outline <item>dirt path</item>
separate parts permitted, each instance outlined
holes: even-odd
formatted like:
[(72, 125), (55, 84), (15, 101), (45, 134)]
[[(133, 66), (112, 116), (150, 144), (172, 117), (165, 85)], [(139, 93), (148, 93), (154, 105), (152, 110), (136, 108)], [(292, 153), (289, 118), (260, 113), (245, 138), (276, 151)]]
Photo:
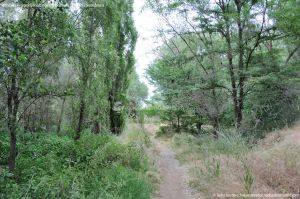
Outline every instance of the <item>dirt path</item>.
[(150, 135), (152, 143), (156, 149), (159, 153), (157, 160), (157, 165), (159, 169), (162, 181), (160, 187), (160, 195), (155, 199), (191, 199), (196, 198), (191, 195), (191, 191), (188, 187), (188, 177), (187, 168), (181, 166), (178, 160), (176, 159), (175, 154), (167, 145), (167, 144), (162, 141), (155, 139), (155, 134), (159, 128), (151, 124), (144, 126)]

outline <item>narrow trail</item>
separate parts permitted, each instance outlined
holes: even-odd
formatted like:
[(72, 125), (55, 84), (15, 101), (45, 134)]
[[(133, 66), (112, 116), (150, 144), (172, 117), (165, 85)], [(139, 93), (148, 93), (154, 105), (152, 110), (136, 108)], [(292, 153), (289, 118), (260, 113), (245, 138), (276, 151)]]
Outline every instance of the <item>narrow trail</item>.
[(188, 186), (188, 173), (187, 168), (181, 165), (177, 159), (176, 160), (175, 154), (169, 147), (166, 143), (155, 138), (155, 134), (158, 130), (157, 126), (149, 124), (150, 125), (145, 125), (146, 131), (150, 134), (151, 140), (155, 148), (159, 153), (157, 159), (157, 166), (159, 167), (159, 171), (161, 176), (160, 193), (155, 199), (193, 199), (196, 198), (192, 196), (191, 191)]

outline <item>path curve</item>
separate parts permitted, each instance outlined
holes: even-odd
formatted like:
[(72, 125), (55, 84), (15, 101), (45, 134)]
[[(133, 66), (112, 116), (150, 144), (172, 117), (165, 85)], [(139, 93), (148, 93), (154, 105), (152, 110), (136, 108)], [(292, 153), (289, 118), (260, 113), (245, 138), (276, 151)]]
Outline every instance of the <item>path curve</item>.
[(162, 180), (160, 187), (160, 195), (155, 199), (194, 199), (188, 186), (188, 169), (180, 164), (176, 157), (175, 153), (171, 150), (167, 144), (162, 141), (155, 139), (155, 134), (158, 130), (157, 126), (149, 124), (150, 125), (145, 125), (146, 130), (150, 135), (151, 141), (156, 149), (159, 153), (157, 160), (157, 164)]

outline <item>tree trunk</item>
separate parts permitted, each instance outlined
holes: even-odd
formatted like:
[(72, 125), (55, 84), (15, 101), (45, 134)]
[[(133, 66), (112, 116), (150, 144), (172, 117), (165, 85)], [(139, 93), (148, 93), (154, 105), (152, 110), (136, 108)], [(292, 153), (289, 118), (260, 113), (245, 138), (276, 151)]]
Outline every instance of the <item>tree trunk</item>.
[(242, 126), (241, 125), (243, 118), (244, 101), (244, 95), (245, 97), (244, 90), (244, 77), (241, 77), (240, 79), (239, 98), (239, 105), (237, 117), (237, 127), (238, 129)]
[(63, 115), (64, 111), (64, 107), (66, 99), (66, 97), (64, 97), (62, 103), (61, 110), (58, 123), (57, 129), (57, 133), (60, 133), (62, 120)]
[(176, 115), (177, 120), (176, 124), (177, 122), (177, 126), (176, 131), (179, 132), (180, 132), (180, 116), (178, 115)]
[(9, 165), (9, 169), (12, 173), (15, 169), (15, 167), (16, 163), (15, 163), (17, 152), (16, 144), (17, 140), (16, 134), (17, 124), (17, 116), (19, 105), (19, 97), (17, 85), (15, 76), (14, 78), (13, 76), (11, 83), (11, 87), (7, 91), (7, 101), (8, 113), (7, 111), (8, 118), (7, 122), (8, 128), (10, 132), (10, 144), (9, 161), (8, 159)]
[(75, 138), (75, 140), (79, 140), (80, 138), (83, 125), (84, 121), (85, 108), (86, 104), (85, 100), (86, 90), (84, 89), (87, 89), (89, 74), (85, 67), (81, 67), (82, 72), (80, 94), (79, 96), (80, 100), (79, 115), (77, 128)]
[(77, 130), (76, 131), (75, 140), (79, 140), (80, 138), (81, 133), (82, 129), (83, 122), (84, 118), (85, 107), (85, 103), (84, 99), (81, 99), (80, 104), (79, 117)]
[(219, 137), (218, 130), (219, 132), (219, 119), (216, 117), (214, 117), (213, 120), (213, 135), (215, 139), (218, 139)]
[(196, 126), (198, 133), (201, 133), (203, 123), (202, 122), (198, 122), (197, 121)]
[(121, 117), (120, 113), (116, 112), (114, 109), (113, 104), (111, 104), (110, 111), (110, 119), (111, 131), (113, 134), (117, 134), (117, 135), (121, 133), (121, 124), (120, 117)]
[(123, 122), (122, 119), (122, 113), (121, 113), (116, 110), (114, 110), (115, 102), (115, 95), (113, 89), (110, 92), (109, 97), (110, 109), (110, 113), (109, 117), (110, 119), (110, 128), (112, 133), (117, 135), (121, 134)]
[(16, 128), (14, 124), (9, 124), (11, 125), (10, 132), (10, 145), (9, 162), (9, 169), (12, 173), (15, 169), (16, 162), (15, 164), (15, 162), (17, 153), (16, 144), (17, 140), (16, 135)]
[(244, 99), (244, 83), (245, 79), (244, 68), (244, 54), (243, 31), (243, 27), (241, 18), (241, 14), (242, 4), (240, 0), (235, 0), (236, 5), (238, 14), (237, 20), (238, 32), (238, 41), (239, 59), (238, 63), (239, 71), (238, 73), (239, 77), (239, 91), (238, 106), (236, 120), (236, 125), (238, 129), (240, 128), (243, 117)]
[(94, 118), (95, 116), (94, 121), (94, 125), (93, 130), (94, 134), (99, 134), (100, 132), (100, 126), (98, 118), (99, 118), (99, 109), (97, 108), (94, 114)]
[(232, 94), (231, 93), (234, 109), (234, 119), (235, 125), (237, 128), (238, 120), (237, 120), (239, 113), (238, 92), (237, 90), (236, 79), (233, 62), (233, 53), (231, 36), (230, 31), (230, 22), (228, 16), (227, 16), (229, 11), (227, 6), (224, 3), (221, 7), (223, 13), (226, 26), (225, 32), (221, 34), (225, 37), (225, 38), (227, 45), (227, 58), (229, 63), (228, 68), (231, 82)]

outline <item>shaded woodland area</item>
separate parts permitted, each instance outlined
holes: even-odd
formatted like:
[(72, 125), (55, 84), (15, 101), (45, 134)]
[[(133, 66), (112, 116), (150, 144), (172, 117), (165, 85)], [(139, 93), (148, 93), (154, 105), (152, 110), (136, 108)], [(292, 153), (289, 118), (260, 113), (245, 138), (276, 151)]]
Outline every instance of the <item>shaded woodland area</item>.
[(145, 71), (148, 80), (156, 89), (148, 99), (148, 85), (143, 83), (136, 71), (136, 60), (146, 57), (135, 57), (136, 44), (140, 36), (136, 28), (133, 15), (136, 6), (134, 0), (0, 0), (0, 198), (68, 198), (149, 199), (161, 193), (161, 199), (180, 194), (192, 197), (194, 193), (211, 198), (216, 198), (215, 193), (241, 193), (245, 194), (262, 193), (284, 193), (299, 194), (300, 158), (300, 141), (298, 120), (300, 113), (300, 0), (145, 0), (145, 8), (157, 17), (157, 30), (152, 42), (161, 44), (155, 51), (155, 59)]
[(195, 0), (187, 1), (154, 1), (148, 0), (148, 6), (160, 16), (163, 25), (158, 31), (158, 35), (164, 42), (163, 46), (157, 52), (158, 57), (148, 70), (149, 79), (156, 85), (161, 93), (156, 97), (164, 102), (162, 114), (165, 121), (169, 122), (171, 126), (179, 131), (183, 129), (197, 133), (201, 132), (201, 126), (209, 124), (213, 126), (215, 138), (219, 136), (218, 132), (222, 129), (234, 128), (246, 135), (258, 138), (263, 138), (267, 132), (293, 124), (299, 117), (299, 24), (299, 16), (300, 12), (299, 1), (284, 1), (269, 0), (255, 1), (235, 0), (199, 1)]
[[(121, 144), (112, 134), (118, 135), (123, 131), (127, 114), (134, 114), (141, 104), (141, 100), (147, 97), (147, 87), (140, 82), (134, 68), (135, 60), (133, 54), (137, 38), (137, 34), (132, 16), (133, 10), (133, 0), (67, 1), (46, 1), (26, 0), (14, 1), (6, 0), (0, 2), (0, 106), (0, 138), (0, 198), (58, 198), (107, 197), (113, 198), (127, 194), (124, 198), (135, 197), (134, 193), (148, 195), (147, 191), (141, 192), (137, 189), (126, 193), (121, 189), (134, 189), (144, 185), (147, 189), (145, 181), (138, 176), (144, 171), (143, 156), (137, 149)], [(131, 181), (126, 186), (122, 184), (111, 188), (104, 183), (114, 183), (123, 180)], [(94, 155), (97, 149), (107, 146), (106, 155)], [(118, 154), (115, 158), (109, 155), (111, 150)], [(102, 183), (103, 189), (91, 188)], [(107, 168), (111, 163), (117, 166)], [(96, 133), (101, 135), (93, 137)], [(102, 160), (96, 161), (101, 156)]]
[[(1, 121), (3, 129), (7, 125), (11, 138), (11, 146), (9, 162), (10, 169), (14, 171), (16, 151), (16, 136), (18, 129), (27, 132), (45, 132), (50, 131), (59, 133), (65, 131), (74, 132), (75, 139), (79, 139), (82, 130), (89, 128), (97, 135), (101, 131), (110, 131), (115, 134), (120, 134), (123, 128), (127, 104), (132, 103), (139, 103), (132, 94), (130, 99), (126, 97), (130, 79), (136, 79), (134, 83), (138, 85), (137, 75), (131, 75), (134, 70), (134, 60), (133, 53), (137, 36), (132, 17), (132, 1), (109, 2), (104, 1), (94, 2), (85, 1), (76, 6), (83, 6), (74, 11), (64, 5), (72, 2), (59, 2), (52, 8), (46, 3), (35, 1), (19, 1), (20, 6), (28, 4), (35, 4), (39, 6), (18, 10), (7, 10), (3, 8), (4, 13), (1, 24), (1, 104), (2, 110)], [(99, 8), (90, 7), (95, 3), (99, 4)]]

